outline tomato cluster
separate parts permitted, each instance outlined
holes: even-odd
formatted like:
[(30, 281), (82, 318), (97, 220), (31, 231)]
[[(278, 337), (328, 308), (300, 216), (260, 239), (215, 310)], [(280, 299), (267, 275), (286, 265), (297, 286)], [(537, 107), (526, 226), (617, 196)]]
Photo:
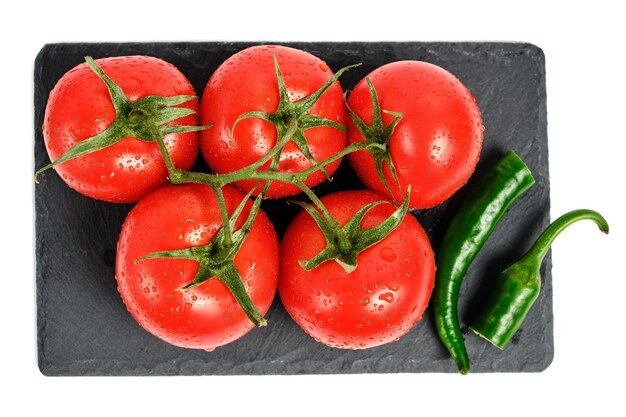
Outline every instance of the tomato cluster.
[[(363, 78), (346, 99), (338, 78), (348, 67), (334, 73), (323, 60), (305, 51), (282, 46), (266, 45), (247, 48), (230, 57), (210, 76), (199, 104), (190, 82), (174, 66), (156, 58), (142, 56), (90, 59), (63, 75), (50, 94), (43, 129), (46, 146), (52, 163), (37, 172), (53, 167), (70, 187), (92, 198), (113, 202), (135, 203), (121, 229), (116, 258), (117, 287), (130, 314), (146, 330), (165, 341), (181, 347), (211, 350), (235, 340), (265, 322), (264, 318), (278, 290), (285, 309), (303, 330), (320, 342), (333, 347), (361, 349), (396, 341), (420, 320), (433, 290), (435, 271), (434, 255), (427, 235), (408, 209), (430, 208), (446, 200), (468, 180), (478, 160), (483, 137), (481, 116), (472, 94), (452, 74), (435, 65), (414, 61), (401, 61), (382, 66)], [(296, 202), (303, 207), (279, 241), (271, 222), (259, 207), (262, 199), (290, 197), (303, 192), (311, 202)], [(336, 192), (319, 199), (311, 188), (332, 177), (345, 155), (368, 190)], [(190, 172), (200, 150), (212, 173)]]

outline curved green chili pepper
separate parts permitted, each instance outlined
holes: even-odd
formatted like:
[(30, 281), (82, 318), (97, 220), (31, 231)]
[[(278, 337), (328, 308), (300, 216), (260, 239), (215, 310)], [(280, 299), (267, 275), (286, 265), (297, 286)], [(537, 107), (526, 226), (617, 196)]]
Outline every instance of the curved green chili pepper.
[(437, 254), (437, 269), (433, 299), (433, 308), (436, 326), (440, 338), (452, 356), (461, 374), (469, 373), (469, 359), (459, 324), (457, 302), (462, 281), (469, 266), (509, 206), (525, 191), (534, 184), (534, 178), (526, 165), (513, 151), (509, 151), (501, 159), (479, 182), (474, 185), (470, 193), (458, 209), (443, 237), (442, 243)]
[(555, 238), (566, 228), (573, 223), (585, 219), (593, 220), (601, 231), (608, 234), (609, 228), (607, 221), (597, 212), (585, 209), (579, 209), (565, 214), (552, 223), (541, 235), (529, 251), (518, 261), (507, 267), (499, 276), (492, 290), (491, 297), (482, 307), (469, 327), (475, 332), (499, 348), (504, 349), (521, 325), (540, 292), (541, 284), (540, 268), (544, 258)]

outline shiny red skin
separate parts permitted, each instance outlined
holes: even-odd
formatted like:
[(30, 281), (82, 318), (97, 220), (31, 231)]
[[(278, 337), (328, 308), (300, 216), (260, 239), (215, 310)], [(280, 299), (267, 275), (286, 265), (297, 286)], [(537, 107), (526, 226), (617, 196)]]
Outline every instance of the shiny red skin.
[[(101, 200), (119, 203), (129, 203), (137, 201), (151, 191), (167, 182), (167, 170), (157, 144), (128, 137), (107, 148), (73, 159), (55, 167), (56, 171), (70, 187), (87, 196)], [(59, 80), (49, 95), (43, 127), (45, 143), (51, 161), (58, 159), (64, 152), (77, 143), (103, 132), (115, 120), (115, 111), (105, 84), (89, 67), (85, 62), (69, 71)], [(105, 72), (124, 92), (130, 101), (152, 95), (166, 96), (183, 95), (195, 95), (193, 87), (183, 74), (171, 64), (156, 58), (144, 56), (125, 56), (95, 60)], [(185, 170), (190, 169), (197, 157), (200, 135), (196, 132), (166, 135), (164, 141), (175, 166)], [(176, 125), (197, 125), (197, 116), (191, 115), (170, 124)], [(197, 99), (179, 106), (198, 110)]]
[[(116, 277), (120, 294), (129, 312), (144, 329), (166, 342), (180, 347), (210, 350), (238, 339), (254, 327), (225, 285), (214, 278), (186, 291), (177, 290), (192, 281), (198, 268), (198, 262), (185, 259), (148, 259), (136, 264), (136, 260), (150, 253), (159, 251), (180, 249), (208, 244), (222, 224), (216, 197), (210, 187), (202, 184), (185, 184), (176, 186), (164, 186), (149, 194), (132, 209), (124, 223), (118, 243), (116, 263)], [(250, 233), (235, 258), (235, 265), (252, 300), (262, 314), (267, 312), (275, 295), (277, 284), (279, 247), (276, 234), (271, 223), (263, 212), (259, 211)], [(225, 186), (222, 191), (230, 214), (245, 195), (233, 187)], [(239, 219), (245, 219), (251, 206), (250, 201)]]
[[(430, 298), (434, 286), (435, 268), (434, 254), (426, 234), (416, 219), (408, 214), (398, 228), (381, 241), (360, 253), (357, 258), (358, 266), (352, 273), (348, 273), (334, 261), (328, 261), (307, 272), (298, 264), (298, 260), (308, 260), (321, 251), (325, 245), (324, 237), (309, 213), (302, 212), (295, 218), (286, 231), (281, 243), (281, 262), (279, 282), (279, 293), (286, 310), (305, 332), (317, 340), (331, 347), (351, 349), (364, 349), (392, 342), (407, 333), (421, 318)], [(384, 200), (383, 196), (369, 190), (336, 192), (321, 199), (337, 222), (343, 225), (361, 208), (371, 202)], [(391, 204), (382, 204), (371, 210), (363, 219), (362, 228), (375, 227), (395, 210)]]
[[(382, 109), (402, 113), (403, 117), (396, 127), (389, 144), (391, 154), (403, 193), (398, 192), (388, 167), (384, 163), (384, 173), (397, 201), (401, 201), (411, 183), (410, 208), (420, 209), (433, 207), (445, 201), (464, 185), (474, 171), (481, 152), (484, 131), (481, 115), (475, 99), (468, 89), (452, 74), (440, 67), (429, 63), (416, 61), (398, 61), (380, 67), (367, 75), (374, 85)], [(363, 151), (348, 155), (351, 165), (368, 188), (390, 196), (376, 172), (373, 156)], [(372, 100), (365, 78), (357, 84), (348, 99), (348, 105), (366, 124), (371, 125), (373, 113)], [(348, 142), (353, 143), (365, 140), (351, 119), (348, 124)], [(393, 115), (383, 114), (385, 126), (393, 120)]]
[[(213, 123), (214, 127), (201, 133), (201, 151), (210, 168), (217, 173), (226, 173), (245, 167), (255, 162), (273, 148), (277, 139), (277, 129), (269, 122), (256, 118), (243, 119), (237, 124), (231, 143), (232, 127), (239, 116), (249, 111), (275, 112), (278, 107), (279, 94), (273, 59), (274, 53), (278, 61), (291, 102), (305, 98), (323, 86), (334, 74), (325, 62), (307, 52), (283, 46), (266, 45), (247, 48), (228, 58), (215, 72), (207, 83), (201, 102), (200, 117), (203, 124)], [(320, 162), (341, 151), (346, 146), (346, 133), (332, 127), (323, 126), (308, 129), (304, 131), (311, 152), (316, 161)], [(337, 81), (325, 92), (311, 110), (310, 114), (332, 120), (345, 126), (345, 106), (342, 87)], [(310, 167), (310, 163), (295, 144), (291, 142), (286, 145), (280, 157), (279, 172), (298, 172)], [(292, 184), (273, 182), (266, 198), (278, 198), (297, 194), (301, 190)], [(326, 179), (321, 172), (315, 172), (304, 183), (311, 188)], [(257, 181), (244, 180), (234, 183), (237, 187), (247, 192), (255, 185)], [(339, 160), (328, 165), (325, 171), (330, 175), (339, 167)], [(263, 168), (270, 167), (268, 162)]]

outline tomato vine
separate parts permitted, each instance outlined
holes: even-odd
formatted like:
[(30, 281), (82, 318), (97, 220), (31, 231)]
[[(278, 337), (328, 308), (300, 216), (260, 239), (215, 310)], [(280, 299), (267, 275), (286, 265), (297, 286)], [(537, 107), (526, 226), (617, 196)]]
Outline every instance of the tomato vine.
[[(250, 320), (258, 327), (267, 324), (246, 292), (234, 263), (234, 258), (249, 232), (272, 181), (290, 183), (298, 187), (314, 204), (298, 202), (313, 218), (322, 231), (328, 246), (311, 260), (299, 260), (301, 266), (308, 271), (328, 260), (334, 260), (348, 272), (357, 268), (357, 254), (383, 239), (400, 224), (408, 210), (408, 194), (391, 216), (375, 227), (363, 231), (360, 223), (367, 212), (376, 205), (393, 202), (381, 201), (367, 205), (343, 226), (334, 219), (305, 181), (312, 174), (320, 170), (326, 175), (325, 167), (351, 153), (364, 150), (374, 156), (381, 179), (389, 187), (382, 173), (382, 163), (386, 162), (395, 175), (388, 151), (388, 139), (403, 115), (387, 111), (396, 118), (387, 127), (382, 124), (381, 110), (373, 87), (370, 83), (375, 118), (371, 126), (367, 126), (347, 108), (351, 118), (364, 133), (366, 141), (351, 144), (324, 161), (315, 161), (308, 147), (304, 131), (313, 127), (328, 126), (345, 132), (346, 127), (334, 121), (309, 114), (310, 110), (324, 93), (346, 71), (361, 64), (348, 66), (341, 69), (315, 92), (296, 102), (290, 101), (277, 58), (273, 57), (279, 92), (279, 106), (273, 114), (255, 111), (242, 114), (234, 123), (233, 132), (239, 121), (248, 118), (259, 118), (273, 124), (277, 131), (277, 142), (265, 155), (250, 165), (229, 173), (217, 174), (188, 171), (176, 168), (162, 138), (168, 134), (204, 130), (212, 126), (165, 126), (166, 123), (194, 113), (192, 109), (175, 107), (197, 97), (191, 96), (160, 97), (152, 96), (130, 102), (121, 89), (112, 81), (92, 58), (85, 57), (89, 66), (105, 84), (115, 108), (116, 118), (112, 125), (102, 133), (77, 144), (55, 161), (37, 171), (35, 178), (42, 172), (61, 163), (108, 146), (128, 136), (157, 143), (168, 172), (168, 180), (171, 184), (200, 183), (210, 186), (215, 193), (220, 210), (222, 227), (208, 245), (179, 250), (153, 252), (135, 261), (137, 263), (157, 258), (182, 258), (197, 261), (199, 266), (193, 281), (182, 287), (182, 291), (201, 284), (209, 279), (216, 278), (227, 286)], [(290, 142), (294, 142), (311, 164), (309, 168), (294, 173), (278, 172), (278, 166), (283, 148)], [(221, 187), (242, 180), (257, 180), (257, 184), (246, 196), (229, 218)], [(262, 186), (242, 227), (235, 231), (235, 225), (246, 202)], [(269, 169), (260, 169), (269, 162)]]

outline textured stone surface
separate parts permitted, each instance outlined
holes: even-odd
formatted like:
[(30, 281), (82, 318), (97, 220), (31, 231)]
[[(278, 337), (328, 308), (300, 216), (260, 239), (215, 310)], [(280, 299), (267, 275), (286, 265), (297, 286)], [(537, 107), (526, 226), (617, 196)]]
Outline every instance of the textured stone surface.
[[(437, 337), (430, 307), (419, 324), (397, 342), (363, 351), (347, 351), (325, 347), (309, 337), (288, 317), (278, 298), (267, 315), (269, 327), (254, 330), (240, 340), (211, 352), (180, 349), (162, 342), (141, 329), (127, 312), (116, 290), (114, 263), (117, 236), (130, 206), (110, 204), (88, 199), (68, 188), (53, 171), (44, 174), (35, 191), (36, 215), (36, 263), (38, 352), (40, 370), (47, 375), (145, 375), (252, 374), (456, 372), (455, 366)], [(362, 62), (362, 66), (347, 73), (340, 82), (348, 90), (371, 70), (385, 63), (406, 59), (424, 60), (444, 67), (459, 77), (477, 98), (486, 127), (484, 148), (476, 175), (480, 174), (506, 150), (513, 149), (526, 161), (536, 177), (537, 184), (515, 204), (496, 229), (468, 272), (462, 289), (459, 307), (462, 324), (467, 323), (489, 284), (504, 265), (520, 256), (549, 221), (549, 186), (544, 56), (540, 48), (527, 44), (487, 43), (297, 43), (291, 45), (311, 52), (325, 60), (335, 70), (347, 64)], [(44, 46), (35, 63), (35, 163), (38, 168), (48, 162), (40, 127), (48, 94), (62, 74), (82, 61), (85, 55), (98, 57), (135, 54), (153, 55), (173, 63), (189, 78), (200, 96), (209, 77), (225, 58), (251, 44), (243, 43), (131, 43), (127, 44), (57, 44)], [(536, 372), (546, 368), (553, 358), (553, 332), (551, 262), (549, 255), (543, 267), (544, 287), (520, 332), (506, 350), (500, 351), (472, 333), (465, 336), (472, 364), (472, 372)], [(423, 224), (435, 246), (456, 204), (463, 195), (463, 189), (448, 202), (434, 209), (413, 213)], [(293, 216), (295, 207), (279, 202), (264, 202), (264, 208), (274, 221), (280, 235)], [(360, 184), (345, 160), (335, 177), (332, 189), (361, 188)], [(326, 183), (318, 190), (325, 194), (332, 188)], [(206, 169), (200, 159), (195, 169)]]

